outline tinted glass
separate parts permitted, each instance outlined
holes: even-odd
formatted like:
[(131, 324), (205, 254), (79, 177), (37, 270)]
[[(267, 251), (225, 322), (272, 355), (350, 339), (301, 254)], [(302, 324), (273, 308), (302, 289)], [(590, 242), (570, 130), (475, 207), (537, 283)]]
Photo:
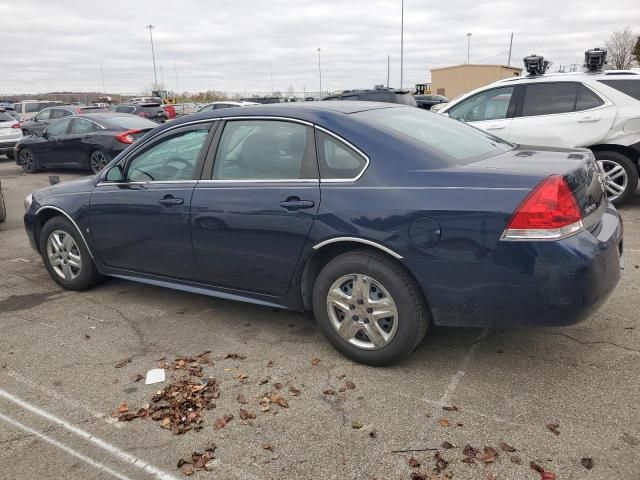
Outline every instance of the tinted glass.
[(479, 93), (463, 101), (448, 111), (450, 117), (458, 120), (467, 122), (502, 119), (506, 118), (508, 113), (508, 108), (514, 91), (514, 87), (502, 87)]
[(98, 129), (96, 125), (92, 122), (88, 120), (80, 118), (76, 118), (74, 122), (71, 129), (71, 134), (84, 134), (96, 131)]
[(407, 108), (389, 108), (372, 110), (356, 113), (355, 116), (371, 122), (376, 125), (391, 130), (393, 134), (406, 141), (416, 143), (430, 151), (445, 165), (462, 165), (497, 155), (513, 148), (511, 144), (477, 129), (454, 120), (419, 109)]
[(134, 112), (135, 108), (136, 107), (130, 106), (119, 106), (115, 107), (115, 109), (116, 112), (125, 113), (130, 113)]
[(25, 113), (29, 113), (38, 112), (40, 109), (40, 105), (36, 102), (29, 102), (24, 104), (25, 108)]
[(67, 128), (69, 124), (70, 120), (69, 118), (64, 118), (66, 119), (59, 120), (51, 124), (45, 131), (51, 136), (66, 134)]
[(414, 97), (409, 93), (396, 93), (395, 95), (395, 99), (397, 103), (406, 105), (415, 106), (416, 106), (416, 102)]
[(215, 160), (213, 178), (228, 180), (266, 180), (270, 179), (289, 180), (313, 177), (313, 172), (303, 172), (303, 162), (306, 147), (308, 130), (304, 125), (288, 122), (251, 120), (253, 121), (232, 121), (227, 123), (222, 134)]
[(625, 94), (637, 100), (640, 100), (640, 78), (633, 78), (635, 79), (601, 80), (598, 81)]
[(38, 121), (43, 121), (48, 120), (52, 117), (51, 116), (52, 111), (49, 109), (45, 109), (36, 115), (35, 118)]
[(216, 104), (215, 106), (214, 104), (214, 109), (223, 109), (227, 108), (236, 107), (236, 105), (228, 104)]
[(576, 111), (580, 111), (598, 107), (599, 106), (604, 104), (603, 100), (591, 90), (587, 87), (583, 85), (580, 85), (578, 97), (576, 104)]
[(563, 83), (543, 83), (526, 85), (523, 107), (522, 112), (522, 116), (531, 116), (555, 114), (566, 113), (574, 111), (578, 92), (578, 87), (581, 85), (577, 83), (561, 82)]
[(197, 111), (200, 112), (210, 111), (212, 110), (214, 106), (212, 105), (206, 105), (202, 107)]
[(72, 114), (72, 113), (66, 110), (62, 109), (54, 108), (56, 109), (51, 109), (51, 114), (50, 118), (53, 119), (59, 119)]
[(369, 101), (382, 102), (386, 102), (388, 103), (393, 102), (392, 94), (387, 92), (368, 92), (361, 94), (362, 100)]
[(14, 118), (9, 114), (4, 112), (0, 112), (0, 122), (14, 121)]
[(367, 162), (363, 157), (341, 142), (324, 133), (320, 132), (316, 135), (321, 179), (351, 179), (357, 177), (365, 166)]
[[(134, 130), (141, 129), (150, 129), (158, 126), (156, 123), (138, 116), (132, 115), (124, 115), (120, 116), (116, 116), (105, 118), (104, 122), (111, 128), (127, 130), (134, 129)], [(104, 120), (100, 120), (101, 123)]]
[(133, 158), (128, 167), (128, 180), (143, 182), (150, 181), (174, 181), (189, 180), (193, 178), (198, 156), (205, 142), (208, 132), (208, 127), (200, 129), (178, 132), (160, 141)]

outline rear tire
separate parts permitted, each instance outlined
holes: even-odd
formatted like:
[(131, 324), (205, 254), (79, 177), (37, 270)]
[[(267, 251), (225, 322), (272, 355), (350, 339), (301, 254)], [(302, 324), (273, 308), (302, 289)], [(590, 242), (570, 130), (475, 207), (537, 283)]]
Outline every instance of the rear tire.
[(3, 223), (6, 219), (6, 207), (4, 199), (4, 195), (0, 189), (0, 223)]
[(70, 290), (85, 290), (96, 284), (101, 278), (85, 245), (75, 226), (68, 220), (60, 215), (49, 220), (41, 230), (39, 238), (39, 247), (46, 269), (53, 280), (64, 288)]
[(594, 154), (601, 172), (605, 175), (605, 192), (614, 205), (620, 205), (624, 203), (635, 193), (638, 183), (638, 169), (628, 157), (620, 153), (613, 151), (596, 151)]
[(108, 153), (101, 149), (97, 149), (93, 151), (90, 157), (90, 167), (91, 171), (95, 174), (99, 172), (111, 161), (111, 157)]
[(29, 174), (38, 172), (37, 163), (32, 151), (28, 148), (24, 148), (20, 150), (19, 155), (20, 164), (24, 172)]
[(424, 338), (430, 321), (430, 315), (421, 290), (408, 273), (393, 259), (369, 250), (354, 250), (340, 255), (329, 262), (319, 273), (313, 288), (313, 308), (317, 323), (322, 333), (337, 350), (347, 357), (357, 362), (377, 366), (391, 365), (408, 357)]

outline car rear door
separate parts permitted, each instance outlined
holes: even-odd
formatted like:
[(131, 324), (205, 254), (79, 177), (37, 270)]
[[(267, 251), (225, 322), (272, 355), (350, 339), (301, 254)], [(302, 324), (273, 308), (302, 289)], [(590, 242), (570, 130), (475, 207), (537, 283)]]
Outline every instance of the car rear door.
[(79, 168), (85, 168), (89, 169), (90, 165), (89, 161), (92, 151), (97, 148), (91, 140), (93, 133), (102, 128), (90, 119), (73, 117), (70, 130), (65, 140), (65, 145), (66, 149), (69, 153), (67, 160), (68, 166), (73, 166)]
[(515, 86), (502, 86), (480, 92), (464, 100), (447, 110), (447, 114), (452, 118), (470, 124), (487, 132), (510, 141), (510, 128), (517, 101), (517, 92)]
[(49, 125), (43, 132), (43, 137), (47, 141), (30, 144), (29, 146), (34, 152), (37, 161), (39, 165), (49, 167), (59, 167), (64, 165), (68, 160), (69, 153), (65, 147), (67, 146), (66, 141), (70, 125), (70, 118), (64, 118)]
[(616, 108), (611, 102), (580, 82), (539, 82), (522, 85), (523, 90), (522, 101), (518, 106), (509, 130), (508, 139), (517, 143), (528, 145), (560, 147), (587, 147), (599, 142), (606, 137), (613, 123), (616, 113)]
[(220, 129), (217, 151), (208, 161), (203, 178), (195, 189), (191, 206), (191, 228), (195, 257), (205, 282), (215, 286), (270, 295), (281, 296), (287, 292), (295, 268), (320, 205), (320, 188), (315, 154), (313, 129), (307, 123), (281, 119), (260, 120), (248, 118), (223, 122)]

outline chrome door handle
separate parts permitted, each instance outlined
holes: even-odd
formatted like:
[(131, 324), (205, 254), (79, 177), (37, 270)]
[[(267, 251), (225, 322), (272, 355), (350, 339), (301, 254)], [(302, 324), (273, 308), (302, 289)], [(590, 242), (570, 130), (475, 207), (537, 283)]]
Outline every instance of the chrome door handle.
[(182, 205), (185, 201), (181, 198), (175, 198), (172, 196), (167, 196), (163, 198), (157, 202), (164, 206)]
[(296, 210), (313, 208), (315, 204), (313, 201), (307, 200), (301, 200), (297, 197), (289, 197), (286, 201), (280, 202), (280, 206), (288, 210)]
[(579, 120), (578, 119), (578, 123), (594, 123), (599, 121), (601, 119), (598, 117), (585, 117)]
[(498, 130), (505, 129), (505, 126), (504, 126), (497, 125), (487, 126), (487, 130)]

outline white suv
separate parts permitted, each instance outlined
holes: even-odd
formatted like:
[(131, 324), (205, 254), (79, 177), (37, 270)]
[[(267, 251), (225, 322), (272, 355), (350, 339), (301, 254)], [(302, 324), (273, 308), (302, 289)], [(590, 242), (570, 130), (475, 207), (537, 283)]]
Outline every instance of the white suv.
[(518, 144), (557, 147), (586, 147), (592, 150), (604, 174), (606, 191), (614, 204), (621, 204), (635, 192), (638, 182), (640, 150), (640, 75), (631, 71), (608, 71), (610, 72), (552, 74), (504, 79), (466, 94), (450, 102), (437, 112), (470, 124), (504, 139)]

